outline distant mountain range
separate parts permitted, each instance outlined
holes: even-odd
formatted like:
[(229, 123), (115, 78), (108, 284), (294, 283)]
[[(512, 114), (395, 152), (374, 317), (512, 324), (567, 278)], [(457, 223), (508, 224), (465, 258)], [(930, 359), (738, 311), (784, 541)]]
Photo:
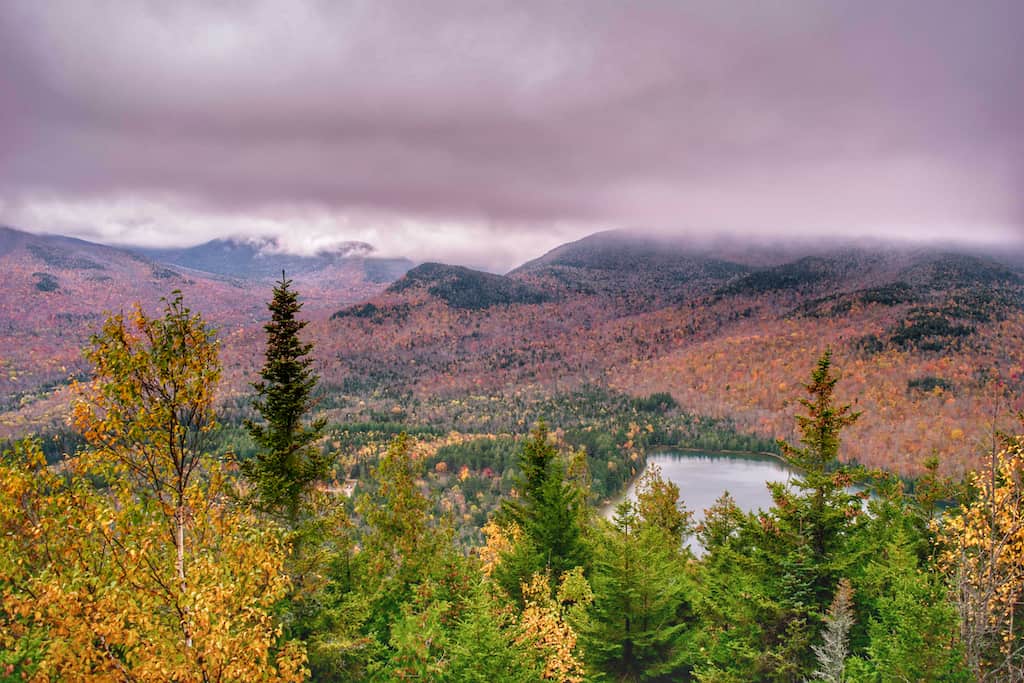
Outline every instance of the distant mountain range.
[(739, 429), (770, 436), (790, 436), (801, 384), (824, 349), (831, 347), (843, 376), (839, 394), (866, 413), (846, 444), (849, 456), (909, 474), (920, 472), (924, 459), (933, 453), (943, 457), (946, 470), (963, 471), (991, 436), (991, 411), (998, 409), (1005, 426), (1024, 402), (1024, 258), (908, 245), (797, 244), (777, 245), (704, 244), (613, 231), (562, 246), (502, 277), (433, 263), (412, 270), (376, 298), (338, 311), (317, 330), (333, 382), (379, 392), (398, 386), (420, 398), (493, 395), (516, 401), (523, 391), (550, 393), (586, 386), (606, 386), (635, 395), (670, 392), (689, 412), (733, 421)]
[(303, 257), (282, 254), (273, 243), (220, 240), (181, 250), (122, 250), (58, 236), (37, 236), (3, 227), (0, 236), (0, 437), (57, 419), (67, 407), (67, 377), (86, 371), (78, 352), (104, 315), (139, 299), (148, 309), (175, 288), (218, 329), (223, 343), (224, 397), (245, 395), (259, 365), (265, 305), (272, 281), (285, 269), (302, 295), (330, 409), (340, 418), (352, 410), (393, 410), (425, 423), (470, 396), (490, 398), (497, 411), (531, 396), (549, 396), (598, 385), (638, 396), (667, 391), (690, 413), (729, 420), (739, 429), (767, 436), (790, 436), (801, 383), (822, 351), (831, 346), (843, 378), (838, 391), (866, 414), (847, 439), (848, 456), (913, 475), (932, 452), (942, 457), (947, 471), (968, 467), (992, 431), (986, 416), (1024, 407), (1024, 259), (1016, 254), (892, 244), (707, 242), (618, 231), (600, 233), (559, 247), (501, 276), (454, 265), (373, 258), (368, 245), (350, 244), (335, 252)]
[(389, 283), (401, 276), (412, 267), (413, 263), (407, 259), (376, 258), (372, 256), (373, 246), (362, 242), (346, 242), (332, 249), (306, 256), (285, 253), (274, 238), (253, 239), (217, 239), (192, 247), (175, 249), (137, 248), (132, 250), (155, 261), (220, 275), (244, 279), (278, 278), (284, 270), (291, 276), (308, 275), (338, 265), (353, 265), (362, 268), (364, 277), (368, 282)]
[(225, 341), (224, 352), (229, 378), (248, 369), (250, 353), (258, 353), (259, 330), (273, 281), (285, 270), (303, 294), (312, 315), (376, 294), (414, 265), (409, 260), (368, 257), (369, 245), (351, 244), (340, 250), (306, 257), (280, 253), (272, 242), (216, 240), (187, 249), (171, 250), (118, 248), (57, 235), (36, 235), (0, 225), (0, 436), (16, 431), (24, 415), (58, 416), (63, 409), (61, 392), (71, 378), (85, 370), (80, 351), (107, 313), (125, 310), (138, 300), (151, 312), (174, 290), (182, 290), (187, 304), (216, 325)]

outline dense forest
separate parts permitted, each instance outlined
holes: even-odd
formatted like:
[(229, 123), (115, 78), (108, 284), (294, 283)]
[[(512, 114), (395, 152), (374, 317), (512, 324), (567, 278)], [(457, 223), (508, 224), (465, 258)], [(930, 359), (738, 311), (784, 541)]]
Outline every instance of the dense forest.
[[(370, 406), (360, 421), (327, 423), (296, 293), (282, 276), (272, 296), (262, 368), (249, 396), (230, 404), (218, 399), (219, 343), (212, 328), (175, 293), (155, 315), (139, 308), (109, 317), (84, 351), (91, 370), (72, 384), (76, 399), (58, 447), (32, 438), (10, 444), (0, 460), (0, 680), (225, 681), (1023, 681), (1024, 672), (1024, 434), (997, 434), (982, 468), (954, 482), (933, 458), (911, 482), (840, 458), (845, 430), (868, 418), (835, 396), (839, 375), (829, 348), (807, 356), (808, 380), (786, 390), (799, 406), (790, 439), (772, 444), (729, 423), (686, 413), (665, 391), (636, 396), (590, 385), (496, 413), (449, 405), (444, 429)], [(674, 484), (643, 464), (647, 448), (663, 444), (775, 452), (797, 473), (788, 485), (772, 484), (772, 507), (748, 514), (724, 494), (697, 525)], [(896, 331), (893, 343), (960, 335), (918, 316)], [(597, 515), (595, 505), (640, 476), (637, 499), (619, 504), (611, 521)], [(781, 271), (742, 282), (761, 291), (793, 276)], [(916, 379), (906, 392), (945, 392), (938, 377)], [(685, 543), (694, 538), (704, 551), (697, 558)]]

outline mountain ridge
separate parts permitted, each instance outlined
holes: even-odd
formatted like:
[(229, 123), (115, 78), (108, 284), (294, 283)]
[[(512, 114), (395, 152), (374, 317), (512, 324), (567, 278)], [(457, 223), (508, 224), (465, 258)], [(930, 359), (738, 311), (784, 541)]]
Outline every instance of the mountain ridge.
[[(470, 397), (489, 398), (491, 419), (505, 406), (597, 385), (635, 396), (668, 393), (691, 414), (731, 420), (739, 429), (768, 438), (792, 436), (793, 387), (824, 348), (833, 348), (844, 377), (840, 392), (872, 416), (854, 429), (848, 456), (906, 474), (919, 473), (924, 457), (935, 450), (950, 473), (970, 466), (994, 387), (1007, 392), (1000, 405), (1016, 409), (1024, 392), (1024, 348), (1008, 341), (1024, 337), (1024, 261), (944, 248), (780, 245), (758, 253), (756, 246), (638, 238), (623, 232), (600, 234), (561, 246), (503, 275), (431, 262), (411, 268), (389, 284), (369, 281), (351, 258), (294, 276), (303, 301), (332, 420), (397, 411), (411, 420), (448, 419)], [(0, 308), (0, 348), (6, 351), (0, 394), (19, 398), (0, 412), (0, 431), (57, 414), (62, 399), (61, 378), (84, 369), (77, 351), (102, 313), (141, 298), (150, 308), (173, 287), (183, 288), (190, 306), (221, 330), (226, 397), (244, 397), (258, 367), (268, 280), (232, 280), (81, 244), (0, 233), (0, 265), (4, 266)], [(27, 302), (33, 313), (18, 317)]]

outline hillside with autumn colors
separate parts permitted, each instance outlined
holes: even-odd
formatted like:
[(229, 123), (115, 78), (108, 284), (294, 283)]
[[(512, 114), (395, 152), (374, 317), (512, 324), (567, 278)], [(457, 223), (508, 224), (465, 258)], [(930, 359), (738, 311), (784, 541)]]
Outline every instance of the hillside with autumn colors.
[(147, 311), (159, 309), (161, 299), (180, 289), (188, 306), (200, 312), (218, 328), (226, 376), (225, 395), (245, 391), (252, 357), (259, 354), (266, 294), (284, 267), (294, 274), (312, 311), (328, 310), (378, 293), (413, 264), (400, 259), (379, 259), (366, 255), (367, 244), (358, 250), (301, 257), (260, 250), (271, 245), (218, 240), (186, 250), (129, 250), (56, 235), (35, 235), (0, 225), (0, 438), (21, 434), (37, 427), (62, 423), (70, 396), (68, 385), (76, 378), (81, 378), (87, 367), (81, 351), (109, 313), (129, 312), (136, 301)]
[[(761, 249), (736, 244), (696, 246), (621, 233), (603, 233), (560, 248), (501, 277), (433, 268), (429, 278), (415, 270), (376, 299), (343, 309), (314, 326), (327, 379), (349, 389), (354, 403), (362, 397), (427, 423), (453, 411), (499, 430), (516, 427), (499, 416), (534, 397), (564, 395), (591, 385), (637, 396), (669, 392), (687, 413), (731, 421), (735, 428), (770, 438), (791, 436), (796, 389), (808, 360), (831, 346), (843, 377), (839, 394), (866, 414), (845, 443), (846, 457), (914, 476), (932, 454), (940, 458), (944, 472), (960, 473), (991, 446), (993, 426), (1009, 426), (1022, 394), (1024, 292), (1020, 259), (919, 247), (799, 245)], [(493, 299), (496, 291), (520, 293), (520, 297)]]
[(960, 474), (991, 446), (994, 429), (1009, 425), (1024, 393), (1024, 257), (903, 245), (705, 243), (622, 232), (601, 233), (558, 248), (501, 276), (458, 266), (371, 258), (365, 245), (348, 245), (342, 252), (305, 258), (273, 253), (255, 245), (220, 240), (188, 250), (149, 251), (144, 255), (60, 237), (41, 237), (6, 229), (0, 235), (0, 324), (2, 423), (8, 437), (35, 425), (54, 425), (69, 401), (68, 381), (84, 369), (79, 351), (106, 312), (124, 310), (137, 300), (149, 309), (175, 288), (218, 329), (224, 368), (221, 399), (235, 401), (248, 395), (261, 351), (265, 299), (272, 273), (286, 267), (303, 299), (322, 381), (321, 407), (335, 423), (380, 421), (490, 435), (522, 432), (555, 403), (595, 389), (629, 397), (669, 394), (684, 415), (717, 420), (765, 441), (792, 436), (796, 388), (810, 360), (831, 346), (841, 376), (839, 395), (865, 414), (846, 439), (845, 457), (910, 476), (919, 475), (927, 458), (938, 455), (943, 472)]

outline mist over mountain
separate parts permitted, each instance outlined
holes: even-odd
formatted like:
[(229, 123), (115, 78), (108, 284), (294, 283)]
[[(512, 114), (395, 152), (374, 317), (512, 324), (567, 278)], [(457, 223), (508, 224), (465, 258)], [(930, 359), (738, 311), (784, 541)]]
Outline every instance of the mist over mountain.
[(347, 261), (363, 264), (368, 277), (375, 281), (388, 282), (403, 274), (413, 263), (405, 259), (373, 258), (374, 247), (364, 242), (346, 242), (311, 255), (286, 253), (275, 238), (234, 238), (213, 240), (187, 248), (169, 249), (136, 247), (132, 250), (154, 260), (202, 271), (238, 278), (278, 278), (283, 270), (295, 276), (305, 274)]
[[(768, 243), (737, 239), (672, 238), (633, 231), (605, 231), (558, 247), (501, 276), (456, 265), (373, 258), (361, 243), (311, 257), (280, 253), (272, 242), (217, 239), (188, 249), (129, 251), (57, 236), (39, 236), (7, 229), (0, 231), (1, 341), (6, 364), (0, 387), (5, 396), (0, 428), (8, 432), (59, 413), (68, 374), (85, 371), (78, 352), (107, 311), (122, 310), (137, 299), (149, 308), (175, 288), (218, 329), (223, 342), (226, 395), (244, 395), (253, 377), (270, 286), (284, 268), (300, 293), (332, 405), (386, 404), (390, 396), (407, 395), (426, 402), (456, 399), (469, 391), (502, 396), (524, 390), (537, 396), (589, 385), (608, 386), (632, 395), (666, 392), (695, 413), (733, 420), (739, 428), (766, 436), (787, 428), (791, 406), (770, 390), (799, 380), (808, 359), (829, 346), (855, 379), (846, 386), (878, 414), (851, 448), (857, 458), (888, 451), (878, 443), (894, 438), (904, 460), (891, 465), (901, 471), (916, 472), (924, 449), (942, 446), (952, 468), (971, 462), (970, 446), (923, 431), (912, 416), (925, 409), (951, 425), (970, 425), (982, 407), (992, 371), (1006, 387), (1024, 388), (1021, 345), (1006, 343), (1024, 329), (1024, 260), (1011, 250), (996, 255), (945, 245), (817, 240)], [(909, 397), (899, 411), (885, 405), (896, 395)], [(944, 395), (916, 390), (921, 387), (943, 387)]]

